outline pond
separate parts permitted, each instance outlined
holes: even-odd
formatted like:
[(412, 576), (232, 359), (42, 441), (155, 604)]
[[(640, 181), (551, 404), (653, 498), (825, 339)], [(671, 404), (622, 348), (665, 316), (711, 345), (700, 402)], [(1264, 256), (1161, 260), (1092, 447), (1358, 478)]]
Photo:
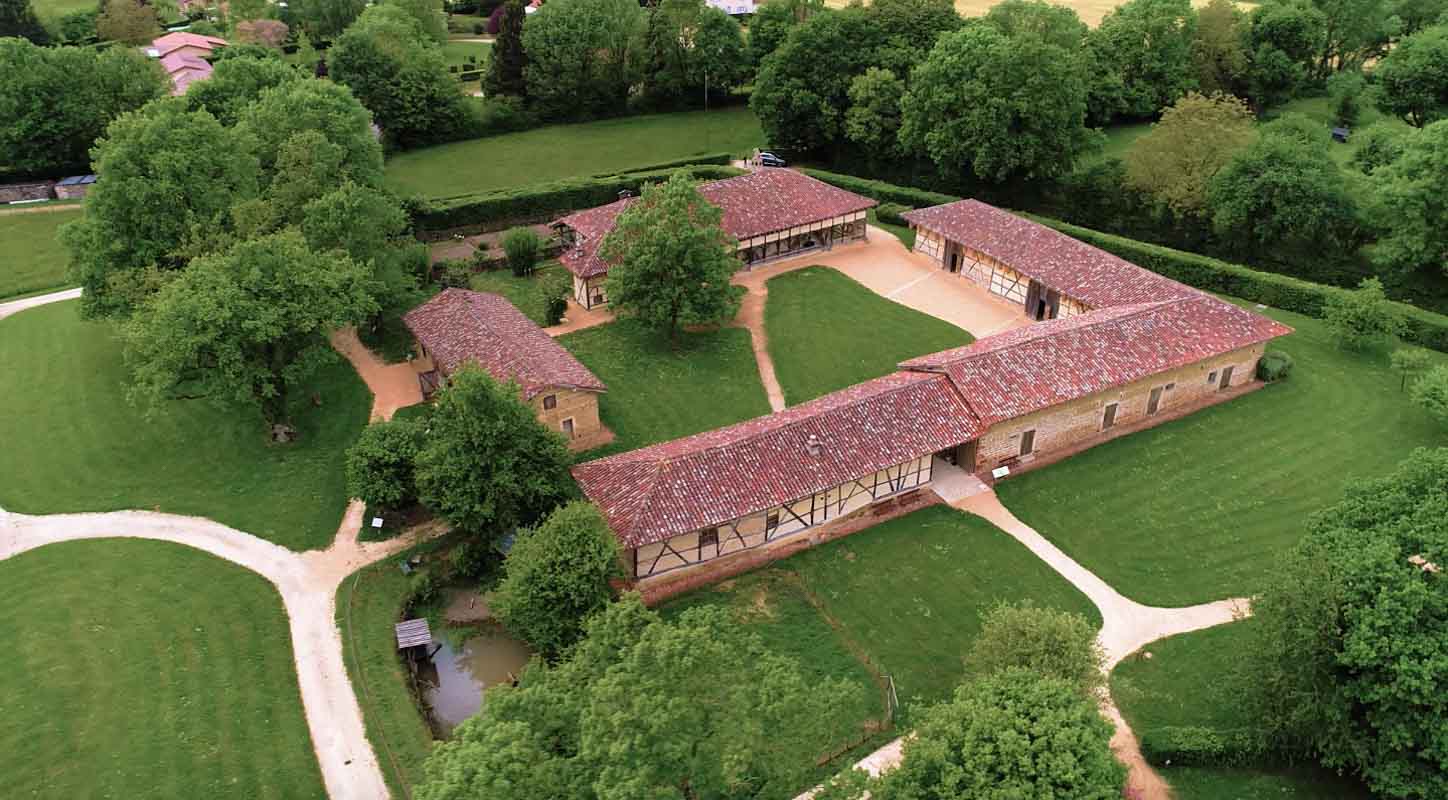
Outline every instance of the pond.
[(439, 648), (430, 661), (418, 664), (418, 683), (429, 712), (435, 733), (441, 738), (449, 737), (456, 727), (481, 710), (485, 690), (498, 685), (511, 683), (533, 654), (523, 643), (495, 628), (488, 628), (465, 640), (460, 649), (455, 649), (443, 638), (438, 638), (433, 645)]

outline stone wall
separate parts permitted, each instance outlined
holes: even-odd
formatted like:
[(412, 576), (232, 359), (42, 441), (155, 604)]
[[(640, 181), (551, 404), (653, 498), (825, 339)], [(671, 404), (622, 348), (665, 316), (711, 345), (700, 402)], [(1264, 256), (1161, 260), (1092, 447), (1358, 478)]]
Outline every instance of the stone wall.
[[(570, 448), (577, 449), (582, 446), (594, 446), (603, 429), (599, 414), (597, 393), (560, 388), (545, 390), (531, 399), (530, 405), (539, 421), (550, 430), (564, 434), (563, 423), (565, 419), (573, 419), (573, 434), (570, 440)], [(556, 403), (553, 408), (545, 408), (548, 397), (553, 397)]]

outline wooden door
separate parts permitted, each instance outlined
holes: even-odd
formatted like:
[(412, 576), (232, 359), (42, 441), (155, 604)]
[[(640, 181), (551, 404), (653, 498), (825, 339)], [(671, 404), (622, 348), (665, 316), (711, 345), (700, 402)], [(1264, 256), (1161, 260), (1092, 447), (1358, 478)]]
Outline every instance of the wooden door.
[(972, 440), (956, 447), (956, 464), (962, 468), (969, 472), (973, 472), (975, 468), (977, 454), (978, 440)]
[(1219, 390), (1229, 388), (1234, 367), (1228, 366), (1222, 371), (1219, 384)]
[(1028, 285), (1028, 289), (1026, 295), (1024, 305), (1028, 316), (1030, 316), (1036, 319), (1042, 319), (1038, 314), (1040, 309), (1043, 288), (1041, 284), (1035, 280), (1031, 280)]
[(1110, 429), (1114, 424), (1119, 404), (1114, 402), (1106, 405), (1103, 413), (1102, 430)]
[(1156, 387), (1151, 390), (1147, 407), (1147, 415), (1155, 415), (1159, 409), (1160, 401), (1163, 391), (1163, 387)]

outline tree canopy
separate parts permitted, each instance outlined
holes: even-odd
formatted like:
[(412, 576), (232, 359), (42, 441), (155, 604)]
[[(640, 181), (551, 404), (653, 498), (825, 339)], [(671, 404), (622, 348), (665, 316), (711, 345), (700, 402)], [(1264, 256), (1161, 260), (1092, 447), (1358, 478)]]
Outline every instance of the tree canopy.
[(1375, 190), (1371, 216), (1376, 222), (1381, 233), (1372, 250), (1374, 260), (1380, 265), (1404, 273), (1421, 269), (1439, 269), (1448, 275), (1448, 119), (1434, 123), (1401, 141), (1401, 155), (1373, 171), (1372, 180)]
[(471, 362), (454, 371), (438, 395), (429, 422), (429, 438), (416, 458), (416, 482), (422, 502), (460, 529), (492, 541), (520, 526), (534, 524), (567, 497), (571, 480), (567, 472), (572, 460), (560, 435), (544, 427), (523, 400), (516, 383), (500, 383)]
[(102, 11), (96, 21), (97, 34), (103, 40), (132, 45), (142, 45), (148, 43), (161, 34), (161, 29), (154, 6), (135, 0), (104, 0)]
[(1361, 350), (1385, 344), (1402, 331), (1402, 319), (1386, 296), (1382, 282), (1376, 278), (1362, 280), (1356, 291), (1336, 293), (1330, 296), (1323, 304), (1323, 318), (1340, 346), (1348, 349)]
[(667, 182), (643, 186), (643, 194), (622, 213), (600, 247), (600, 256), (613, 265), (604, 284), (610, 305), (624, 315), (633, 316), (666, 331), (673, 340), (682, 325), (724, 323), (738, 312), (741, 290), (730, 284), (730, 278), (740, 268), (735, 240), (721, 229), (722, 211), (703, 199), (689, 175), (677, 171)]
[(523, 44), (527, 53), (526, 78), (528, 103), (542, 116), (549, 119), (576, 119), (615, 113), (626, 105), (630, 89), (637, 83), (648, 13), (633, 0), (549, 0), (523, 26)]
[(1375, 794), (1387, 797), (1436, 797), (1448, 795), (1448, 775), (1441, 767), (1448, 758), (1448, 713), (1442, 701), (1448, 689), (1448, 577), (1441, 572), (1448, 555), (1448, 448), (1415, 450), (1392, 474), (1349, 485), (1343, 500), (1311, 517), (1306, 536), (1281, 563), (1253, 605), (1254, 644), (1246, 650), (1252, 677), (1248, 699), (1275, 744), (1317, 756), (1327, 766), (1361, 774)]
[(983, 613), (981, 631), (972, 643), (965, 660), (968, 671), (975, 676), (985, 676), (1017, 668), (1028, 669), (1047, 677), (1063, 680), (1075, 686), (1083, 696), (1094, 697), (1105, 685), (1105, 655), (1097, 639), (1095, 625), (1082, 614), (1047, 608), (999, 603)]
[(1086, 87), (1072, 54), (1031, 34), (1011, 39), (991, 26), (977, 25), (943, 36), (912, 75), (911, 86), (901, 101), (902, 117), (900, 140), (907, 149), (926, 155), (947, 175), (973, 174), (986, 180), (999, 181), (1020, 177), (1051, 177), (1068, 171), (1078, 156), (1096, 142), (1095, 135), (1085, 127)]
[(152, 60), (129, 48), (40, 47), (22, 38), (0, 38), (0, 96), (0, 152), (7, 167), (25, 173), (55, 175), (71, 171), (84, 171), (89, 162), (89, 150), (114, 119), (170, 92), (170, 81)]
[(238, 121), (242, 111), (258, 100), (264, 90), (290, 82), (302, 80), (305, 76), (289, 64), (274, 58), (228, 57), (217, 62), (211, 75), (205, 80), (192, 83), (184, 96), (191, 110), (206, 109), (223, 125), (232, 126)]
[(333, 328), (359, 322), (375, 310), (369, 272), (349, 259), (310, 251), (301, 236), (293, 230), (238, 244), (222, 253), (198, 257), (146, 299), (124, 330), (126, 360), (134, 372), (133, 396), (157, 402), (180, 395), (205, 397), (225, 404), (239, 403), (257, 408), (269, 425), (285, 425), (289, 418), (289, 391), (310, 376), (322, 362), (336, 357), (326, 337)]
[(1378, 103), (1382, 110), (1400, 117), (1418, 128), (1448, 117), (1448, 23), (1422, 30), (1401, 40), (1372, 71), (1379, 88)]
[(645, 38), (647, 65), (643, 72), (643, 89), (647, 103), (659, 107), (676, 107), (698, 103), (706, 85), (712, 94), (723, 94), (748, 78), (750, 62), (740, 27), (732, 17), (700, 0), (663, 0), (649, 15)]
[(508, 0), (503, 5), (499, 28), (494, 44), (490, 52), (490, 67), (484, 77), (483, 85), (488, 96), (507, 96), (522, 97), (527, 94), (525, 76), (527, 57), (523, 42), (523, 30), (526, 14), (521, 0)]
[(546, 657), (557, 657), (582, 636), (585, 620), (602, 610), (612, 598), (611, 578), (622, 576), (618, 543), (598, 509), (588, 502), (576, 501), (557, 508), (537, 528), (521, 530), (506, 558), (504, 578), (489, 597), (489, 607), (509, 630)]
[(1222, 95), (1205, 96), (1191, 91), (1164, 111), (1161, 118), (1146, 135), (1137, 140), (1125, 158), (1129, 185), (1150, 195), (1177, 214), (1196, 215), (1207, 213), (1208, 185), (1220, 170), (1253, 141), (1256, 134), (1256, 118), (1244, 102), (1234, 97)]
[(1127, 116), (1141, 118), (1151, 116), (1173, 103), (1188, 90), (1196, 87), (1196, 72), (1192, 57), (1197, 18), (1189, 0), (1129, 0), (1109, 13), (1089, 36), (1089, 45), (1097, 67), (1120, 81), (1112, 86), (1114, 96), (1105, 98), (1103, 105)]
[(298, 0), (296, 12), (307, 30), (312, 36), (329, 41), (342, 32), (359, 17), (367, 6), (367, 0)]
[(813, 765), (846, 724), (840, 711), (858, 688), (807, 673), (796, 661), (778, 655), (720, 609), (690, 609), (667, 623), (631, 593), (590, 619), (584, 637), (557, 666), (531, 665), (520, 678), (519, 686), (492, 689), (481, 712), (433, 750), (415, 796), (420, 800), (488, 800), (523, 797), (567, 797), (576, 800), (620, 800), (643, 797), (733, 798), (790, 795), (808, 782)]
[(13, 37), (25, 39), (37, 45), (45, 45), (50, 43), (50, 36), (36, 15), (31, 0), (0, 0), (0, 38)]
[(370, 507), (392, 510), (403, 508), (417, 501), (416, 483), (414, 477), (414, 460), (421, 447), (424, 433), (421, 425), (413, 420), (397, 419), (374, 422), (363, 429), (356, 442), (347, 452), (345, 469), (348, 495), (362, 499)]

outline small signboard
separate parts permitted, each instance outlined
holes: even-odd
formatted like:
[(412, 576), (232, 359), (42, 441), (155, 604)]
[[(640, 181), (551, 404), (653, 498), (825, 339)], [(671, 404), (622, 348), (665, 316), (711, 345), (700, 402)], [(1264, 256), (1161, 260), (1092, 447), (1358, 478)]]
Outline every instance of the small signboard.
[(371, 521), (371, 527), (377, 529), (381, 529), (384, 524), (383, 518), (379, 516), (380, 517), (373, 517)]
[(1010, 474), (1010, 470), (1009, 466), (1001, 466), (992, 470), (992, 477), (998, 480), (1007, 476)]

